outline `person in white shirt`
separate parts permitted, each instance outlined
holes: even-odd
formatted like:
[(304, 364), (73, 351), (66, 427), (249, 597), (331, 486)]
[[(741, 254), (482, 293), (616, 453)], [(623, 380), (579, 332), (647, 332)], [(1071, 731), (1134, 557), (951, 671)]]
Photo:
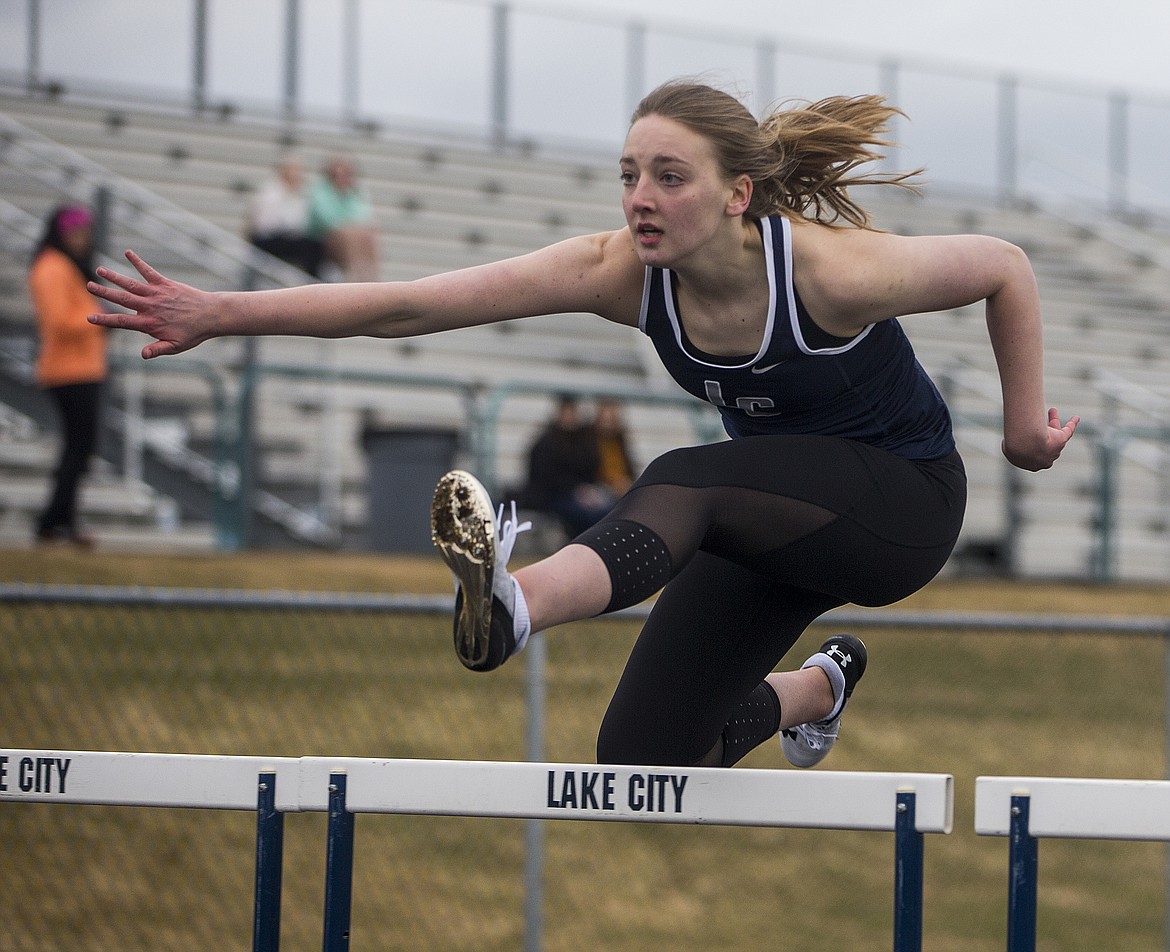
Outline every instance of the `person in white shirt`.
[(308, 233), (308, 205), (305, 187), (305, 172), (303, 164), (296, 156), (286, 154), (276, 165), (276, 175), (261, 185), (252, 199), (248, 222), (249, 241), (257, 247), (299, 268), (314, 277), (319, 277), (324, 253), (323, 243)]

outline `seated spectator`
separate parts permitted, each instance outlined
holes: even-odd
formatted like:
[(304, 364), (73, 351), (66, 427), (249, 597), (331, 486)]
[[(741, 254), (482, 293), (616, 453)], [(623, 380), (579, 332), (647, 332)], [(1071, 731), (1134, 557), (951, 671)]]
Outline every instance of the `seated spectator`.
[(276, 167), (276, 174), (259, 188), (252, 200), (248, 224), (248, 237), (252, 244), (319, 279), (324, 250), (322, 242), (308, 233), (308, 203), (305, 191), (305, 177), (303, 165), (299, 159), (290, 155), (281, 159)]
[(344, 280), (352, 282), (378, 281), (378, 255), (376, 234), (371, 221), (371, 205), (358, 187), (353, 163), (345, 157), (335, 155), (326, 162), (322, 176), (310, 190), (308, 211), (309, 233), (323, 243), (326, 260), (341, 270)]
[(617, 498), (610, 489), (597, 481), (599, 462), (598, 448), (592, 426), (580, 419), (579, 406), (576, 397), (563, 395), (558, 399), (554, 415), (530, 448), (527, 485), (521, 495), (520, 504), (527, 508), (551, 512), (557, 516), (570, 537), (574, 537), (590, 527), (607, 514)]
[(616, 400), (606, 398), (598, 401), (593, 422), (594, 435), (597, 442), (599, 460), (597, 478), (598, 482), (610, 489), (615, 499), (625, 494), (636, 476), (635, 467), (629, 451), (627, 433), (620, 405)]

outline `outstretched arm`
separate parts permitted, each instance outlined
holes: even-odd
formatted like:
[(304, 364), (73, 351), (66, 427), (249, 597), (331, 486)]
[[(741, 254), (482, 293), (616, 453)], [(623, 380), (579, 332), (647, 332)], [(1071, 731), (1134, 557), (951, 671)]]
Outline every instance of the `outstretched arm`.
[(257, 292), (206, 292), (167, 278), (131, 251), (125, 254), (139, 278), (99, 267), (98, 275), (113, 285), (89, 284), (92, 293), (133, 313), (97, 313), (88, 318), (94, 324), (140, 331), (154, 338), (141, 352), (144, 358), (182, 353), (211, 338), (227, 336), (286, 335), (332, 338), (357, 336), (406, 337), (542, 314), (587, 310), (621, 323), (637, 323), (642, 271), (623, 231), (571, 239), (521, 257), (408, 282), (315, 285)]

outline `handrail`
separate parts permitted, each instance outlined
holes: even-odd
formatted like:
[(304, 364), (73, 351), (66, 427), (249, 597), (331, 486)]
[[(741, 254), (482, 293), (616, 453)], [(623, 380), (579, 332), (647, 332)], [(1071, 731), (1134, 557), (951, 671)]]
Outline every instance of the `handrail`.
[[(95, 162), (0, 113), (0, 162), (76, 201), (97, 204), (101, 195), (124, 227), (164, 245), (223, 284), (285, 286), (312, 282), (310, 276)], [(239, 537), (238, 527), (230, 526), (234, 519), (224, 513), (224, 502), (233, 500), (241, 490), (242, 449), (228, 460), (224, 434), (227, 418), (227, 397), (222, 380), (216, 371), (213, 391), (216, 419), (216, 456), (210, 460), (184, 446), (167, 447), (167, 458), (189, 476), (211, 488), (216, 505), (216, 529), (222, 543)], [(298, 538), (318, 544), (334, 544), (339, 534), (315, 515), (263, 490), (252, 493), (251, 505)], [(44, 230), (42, 221), (0, 198), (0, 242), (15, 253), (30, 251)], [(130, 453), (140, 452), (142, 423), (134, 414), (111, 412), (108, 419), (121, 429)], [(168, 360), (167, 369), (180, 373), (196, 372), (194, 363), (186, 367)], [(123, 266), (99, 248), (99, 262), (118, 269)], [(124, 365), (116, 354), (111, 359), (111, 365), (142, 367), (141, 362)], [(141, 469), (140, 454), (136, 462), (131, 458), (128, 470)], [(205, 375), (209, 364), (197, 372)]]
[(311, 282), (312, 278), (298, 269), (258, 249), (242, 239), (8, 116), (0, 114), (0, 161), (41, 183), (77, 201), (92, 202), (99, 189), (105, 190), (111, 200), (125, 212), (118, 220), (121, 225), (146, 238), (166, 243), (168, 250), (181, 256), (189, 263), (235, 287), (247, 269), (277, 287)]
[(521, 395), (549, 396), (554, 393), (570, 393), (581, 398), (610, 398), (627, 402), (680, 408), (689, 416), (697, 439), (707, 442), (720, 438), (723, 432), (717, 413), (713, 408), (684, 393), (664, 393), (651, 388), (639, 387), (565, 385), (553, 387), (547, 383), (514, 380), (492, 385), (462, 377), (394, 371), (355, 370), (342, 368), (323, 370), (317, 365), (271, 362), (256, 364), (257, 377), (285, 377), (293, 379), (310, 379), (326, 382), (365, 383), (425, 389), (445, 389), (462, 397), (467, 411), (469, 447), (477, 472), (491, 491), (496, 491), (496, 429), (503, 404), (511, 397)]
[[(45, 223), (17, 206), (0, 197), (0, 246), (14, 254), (29, 255), (43, 234)], [(100, 264), (112, 267), (120, 267), (120, 263), (105, 253), (99, 252), (97, 257)], [(0, 158), (3, 158), (3, 137), (0, 133)], [(0, 114), (0, 120), (5, 118)]]

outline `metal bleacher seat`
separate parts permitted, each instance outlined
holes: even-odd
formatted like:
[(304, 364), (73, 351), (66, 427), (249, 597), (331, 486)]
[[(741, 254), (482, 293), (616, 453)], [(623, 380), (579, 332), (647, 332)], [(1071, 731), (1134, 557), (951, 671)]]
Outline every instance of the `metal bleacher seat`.
[[(525, 252), (566, 236), (621, 226), (616, 165), (610, 158), (548, 159), (527, 151), (401, 135), (304, 126), (295, 129), (295, 146), (311, 169), (336, 149), (353, 155), (376, 212), (384, 279), (408, 279)], [(1103, 232), (1026, 205), (1014, 206), (933, 188), (920, 197), (872, 188), (858, 197), (882, 228), (904, 235), (981, 232), (999, 235), (1024, 247), (1032, 258), (1045, 304), (1049, 399), (1063, 411), (1099, 420), (1109, 399), (1095, 381), (1103, 369), (1129, 376), (1154, 390), (1161, 386), (1159, 360), (1170, 353), (1170, 279), (1157, 247), (1145, 257)], [(249, 196), (290, 141), (286, 128), (272, 123), (124, 109), (101, 110), (21, 97), (0, 97), (0, 110), (235, 235), (240, 233)], [(561, 315), (406, 341), (310, 341), (275, 337), (261, 342), (261, 360), (281, 364), (439, 374), (483, 383), (522, 380), (556, 390), (559, 386), (658, 387), (662, 377), (638, 333), (583, 315)], [(460, 399), (364, 382), (316, 382), (277, 375), (264, 377), (259, 417), (268, 477), (287, 486), (316, 473), (322, 456), (321, 427), (333, 427), (333, 464), (342, 469), (347, 517), (360, 524), (367, 479), (359, 440), (364, 425), (410, 421), (465, 430), (468, 424)], [(1091, 556), (1092, 488), (1098, 475), (1092, 444), (1084, 438), (1055, 471), (1028, 478), (1019, 565), (1028, 574), (1080, 574)], [(940, 379), (961, 372), (979, 379), (959, 386), (953, 399), (958, 416), (991, 417), (998, 412), (994, 365), (980, 306), (914, 317), (903, 322), (927, 370)], [(1003, 466), (994, 427), (961, 424), (960, 442), (973, 480), (967, 534), (972, 540), (1003, 531)], [(1159, 489), (1139, 465), (1120, 518), (1126, 530), (1122, 562), (1132, 575), (1168, 544), (1158, 530)], [(499, 420), (497, 471), (504, 483), (518, 480), (526, 443), (547, 413), (547, 400), (530, 395), (509, 400)], [(649, 406), (629, 407), (636, 458), (645, 461), (665, 449), (696, 438), (693, 423), (678, 410)], [(195, 436), (213, 426), (203, 390), (151, 377), (145, 384), (161, 396), (188, 401), (187, 419)], [(238, 342), (213, 342), (208, 358), (232, 368), (240, 361)], [(11, 200), (42, 210), (53, 197), (33, 182)], [(187, 267), (160, 245), (149, 249), (186, 281)], [(10, 193), (11, 173), (0, 164), (0, 194)]]

